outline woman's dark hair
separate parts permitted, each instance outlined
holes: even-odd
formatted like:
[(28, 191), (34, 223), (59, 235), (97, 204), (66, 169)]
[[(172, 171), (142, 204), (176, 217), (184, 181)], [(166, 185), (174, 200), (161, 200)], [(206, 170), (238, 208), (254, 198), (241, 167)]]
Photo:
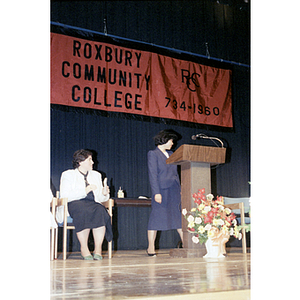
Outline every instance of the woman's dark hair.
[(73, 168), (78, 168), (80, 164), (79, 163), (85, 160), (90, 156), (93, 156), (93, 153), (91, 151), (83, 149), (76, 151), (73, 156), (73, 162), (72, 160), (73, 166)]
[(183, 137), (178, 133), (175, 131), (171, 129), (161, 130), (154, 138), (155, 144), (155, 146), (166, 144), (169, 140), (173, 140), (174, 144)]

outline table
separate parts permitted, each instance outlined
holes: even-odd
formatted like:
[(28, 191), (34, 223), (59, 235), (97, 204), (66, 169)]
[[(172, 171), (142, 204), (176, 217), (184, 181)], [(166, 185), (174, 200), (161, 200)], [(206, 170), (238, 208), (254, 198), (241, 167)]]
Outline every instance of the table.
[(114, 206), (121, 207), (151, 207), (151, 198), (144, 199), (136, 198), (118, 198), (112, 197), (111, 199), (115, 200), (114, 201)]

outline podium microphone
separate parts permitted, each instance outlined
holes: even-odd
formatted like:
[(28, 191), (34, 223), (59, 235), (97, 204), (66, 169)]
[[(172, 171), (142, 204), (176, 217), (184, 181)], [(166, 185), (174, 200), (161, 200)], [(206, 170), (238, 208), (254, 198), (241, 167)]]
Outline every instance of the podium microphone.
[(203, 138), (206, 136), (204, 134), (200, 133), (201, 134), (192, 135), (191, 138), (192, 140), (196, 140), (198, 138)]
[(204, 134), (200, 133), (201, 134), (192, 135), (191, 138), (192, 140), (196, 140), (197, 138), (201, 138), (213, 140), (211, 141), (213, 142), (218, 146), (214, 141), (215, 140), (216, 140), (220, 143), (222, 148), (224, 148), (224, 144), (223, 143), (219, 138), (213, 137), (209, 137)]

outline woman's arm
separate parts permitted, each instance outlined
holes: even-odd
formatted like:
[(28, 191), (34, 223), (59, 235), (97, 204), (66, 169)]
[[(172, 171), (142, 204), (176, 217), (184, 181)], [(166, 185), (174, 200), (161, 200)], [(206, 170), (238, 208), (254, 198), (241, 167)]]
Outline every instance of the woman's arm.
[(153, 151), (149, 151), (148, 154), (148, 171), (150, 184), (152, 192), (155, 196), (154, 195), (154, 200), (159, 203), (161, 203), (162, 199), (161, 192), (160, 194), (160, 189), (158, 177), (158, 164), (157, 157)]

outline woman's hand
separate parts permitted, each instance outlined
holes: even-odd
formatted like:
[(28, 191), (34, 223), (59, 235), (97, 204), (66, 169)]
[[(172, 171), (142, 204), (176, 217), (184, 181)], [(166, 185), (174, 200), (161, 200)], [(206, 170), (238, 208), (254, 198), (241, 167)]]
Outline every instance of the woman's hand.
[(108, 186), (107, 186), (103, 188), (102, 192), (104, 196), (108, 195), (110, 192), (110, 190)]
[(108, 195), (110, 192), (110, 190), (108, 186), (107, 185), (107, 178), (105, 178), (103, 182), (103, 188), (102, 192), (104, 196)]
[(97, 186), (95, 184), (92, 184), (88, 185), (85, 189), (87, 195), (90, 191), (93, 191), (97, 189)]
[(162, 200), (162, 195), (160, 194), (155, 194), (154, 200), (158, 203), (161, 204)]

